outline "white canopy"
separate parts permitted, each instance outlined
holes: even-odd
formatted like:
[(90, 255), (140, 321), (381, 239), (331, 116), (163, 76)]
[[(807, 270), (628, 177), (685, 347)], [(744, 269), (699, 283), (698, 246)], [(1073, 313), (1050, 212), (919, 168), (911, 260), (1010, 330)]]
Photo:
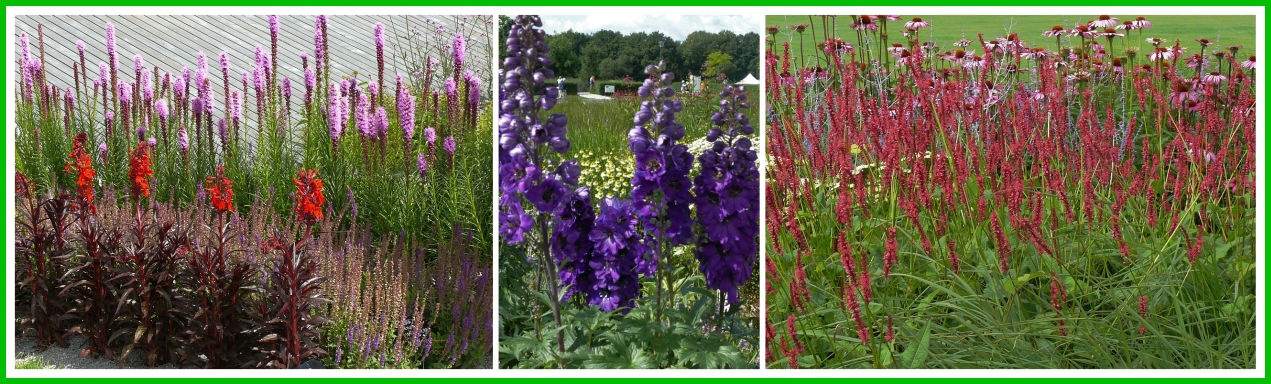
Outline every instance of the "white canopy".
[(759, 80), (756, 79), (753, 75), (754, 74), (748, 74), (746, 78), (734, 84), (745, 85), (756, 85), (760, 84)]

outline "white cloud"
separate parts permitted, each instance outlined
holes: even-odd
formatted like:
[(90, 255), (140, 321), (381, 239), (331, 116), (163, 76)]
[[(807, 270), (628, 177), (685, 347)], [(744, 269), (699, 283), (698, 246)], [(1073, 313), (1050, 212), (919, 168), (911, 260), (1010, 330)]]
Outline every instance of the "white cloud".
[(682, 40), (689, 34), (696, 31), (716, 32), (726, 30), (739, 34), (758, 33), (763, 29), (763, 16), (729, 16), (713, 15), (703, 16), (681, 15), (640, 15), (618, 14), (596, 14), (594, 15), (568, 16), (542, 16), (544, 30), (550, 34), (571, 30), (584, 33), (591, 33), (604, 29), (611, 30), (627, 34), (638, 32), (660, 32), (676, 40)]

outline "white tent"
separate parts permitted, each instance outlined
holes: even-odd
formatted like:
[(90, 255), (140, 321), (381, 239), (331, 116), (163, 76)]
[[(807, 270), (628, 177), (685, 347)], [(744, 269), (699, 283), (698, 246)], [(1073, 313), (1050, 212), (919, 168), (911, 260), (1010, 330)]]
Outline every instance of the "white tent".
[(748, 74), (746, 78), (734, 84), (743, 85), (756, 85), (760, 84), (759, 80), (756, 79), (753, 75), (754, 74)]

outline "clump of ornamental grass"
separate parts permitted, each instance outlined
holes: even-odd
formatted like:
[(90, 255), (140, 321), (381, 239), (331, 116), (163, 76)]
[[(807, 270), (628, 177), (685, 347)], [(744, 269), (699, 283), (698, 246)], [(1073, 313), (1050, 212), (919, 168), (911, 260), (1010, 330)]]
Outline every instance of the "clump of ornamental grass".
[[(853, 29), (825, 39), (813, 55), (793, 54), (789, 44), (771, 45), (767, 55), (769, 112), (767, 166), (768, 363), (770, 367), (977, 368), (1248, 367), (1252, 361), (1252, 297), (1254, 158), (1253, 74), (1226, 59), (1187, 61), (1178, 42), (1150, 41), (1157, 50), (1146, 58), (1131, 54), (1113, 17), (1045, 32), (1035, 48), (1019, 35), (960, 41), (944, 52), (915, 32), (930, 25), (917, 19), (906, 24), (902, 42), (889, 45), (887, 16), (853, 16)], [(1043, 48), (1053, 36), (1057, 51)]]

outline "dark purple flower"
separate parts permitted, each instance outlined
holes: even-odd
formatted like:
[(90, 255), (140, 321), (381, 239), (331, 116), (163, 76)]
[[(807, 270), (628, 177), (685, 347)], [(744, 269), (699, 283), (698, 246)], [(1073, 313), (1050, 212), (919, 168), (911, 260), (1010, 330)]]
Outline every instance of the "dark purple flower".
[(403, 130), (404, 138), (408, 146), (414, 135), (415, 103), (413, 96), (410, 92), (408, 86), (404, 85), (402, 74), (397, 76), (398, 91), (397, 97), (397, 109), (399, 120), (399, 124)]
[(708, 287), (724, 292), (732, 304), (738, 300), (738, 289), (750, 279), (758, 254), (758, 243), (754, 240), (759, 234), (759, 174), (756, 163), (757, 156), (749, 139), (743, 135), (753, 134), (753, 128), (740, 110), (749, 107), (743, 88), (728, 86), (721, 93), (720, 109), (711, 119), (718, 127), (712, 128), (707, 137), (715, 145), (700, 156), (701, 171), (694, 181), (697, 209), (697, 221), (702, 233), (698, 238), (695, 257), (699, 260), (699, 269), (706, 278)]
[(420, 153), (417, 158), (417, 170), (421, 177), (425, 177), (428, 171), (428, 165), (425, 153)]
[(189, 139), (188, 134), (184, 126), (179, 126), (177, 133), (177, 142), (179, 149), (183, 152), (188, 151), (189, 147)]
[(589, 237), (593, 247), (588, 265), (591, 270), (591, 277), (595, 279), (590, 282), (590, 287), (581, 287), (586, 295), (589, 304), (598, 306), (605, 311), (612, 311), (624, 307), (624, 313), (635, 306), (635, 301), (640, 293), (639, 275), (636, 269), (637, 256), (646, 252), (637, 232), (638, 219), (636, 215), (636, 209), (627, 201), (607, 196), (602, 203)]

